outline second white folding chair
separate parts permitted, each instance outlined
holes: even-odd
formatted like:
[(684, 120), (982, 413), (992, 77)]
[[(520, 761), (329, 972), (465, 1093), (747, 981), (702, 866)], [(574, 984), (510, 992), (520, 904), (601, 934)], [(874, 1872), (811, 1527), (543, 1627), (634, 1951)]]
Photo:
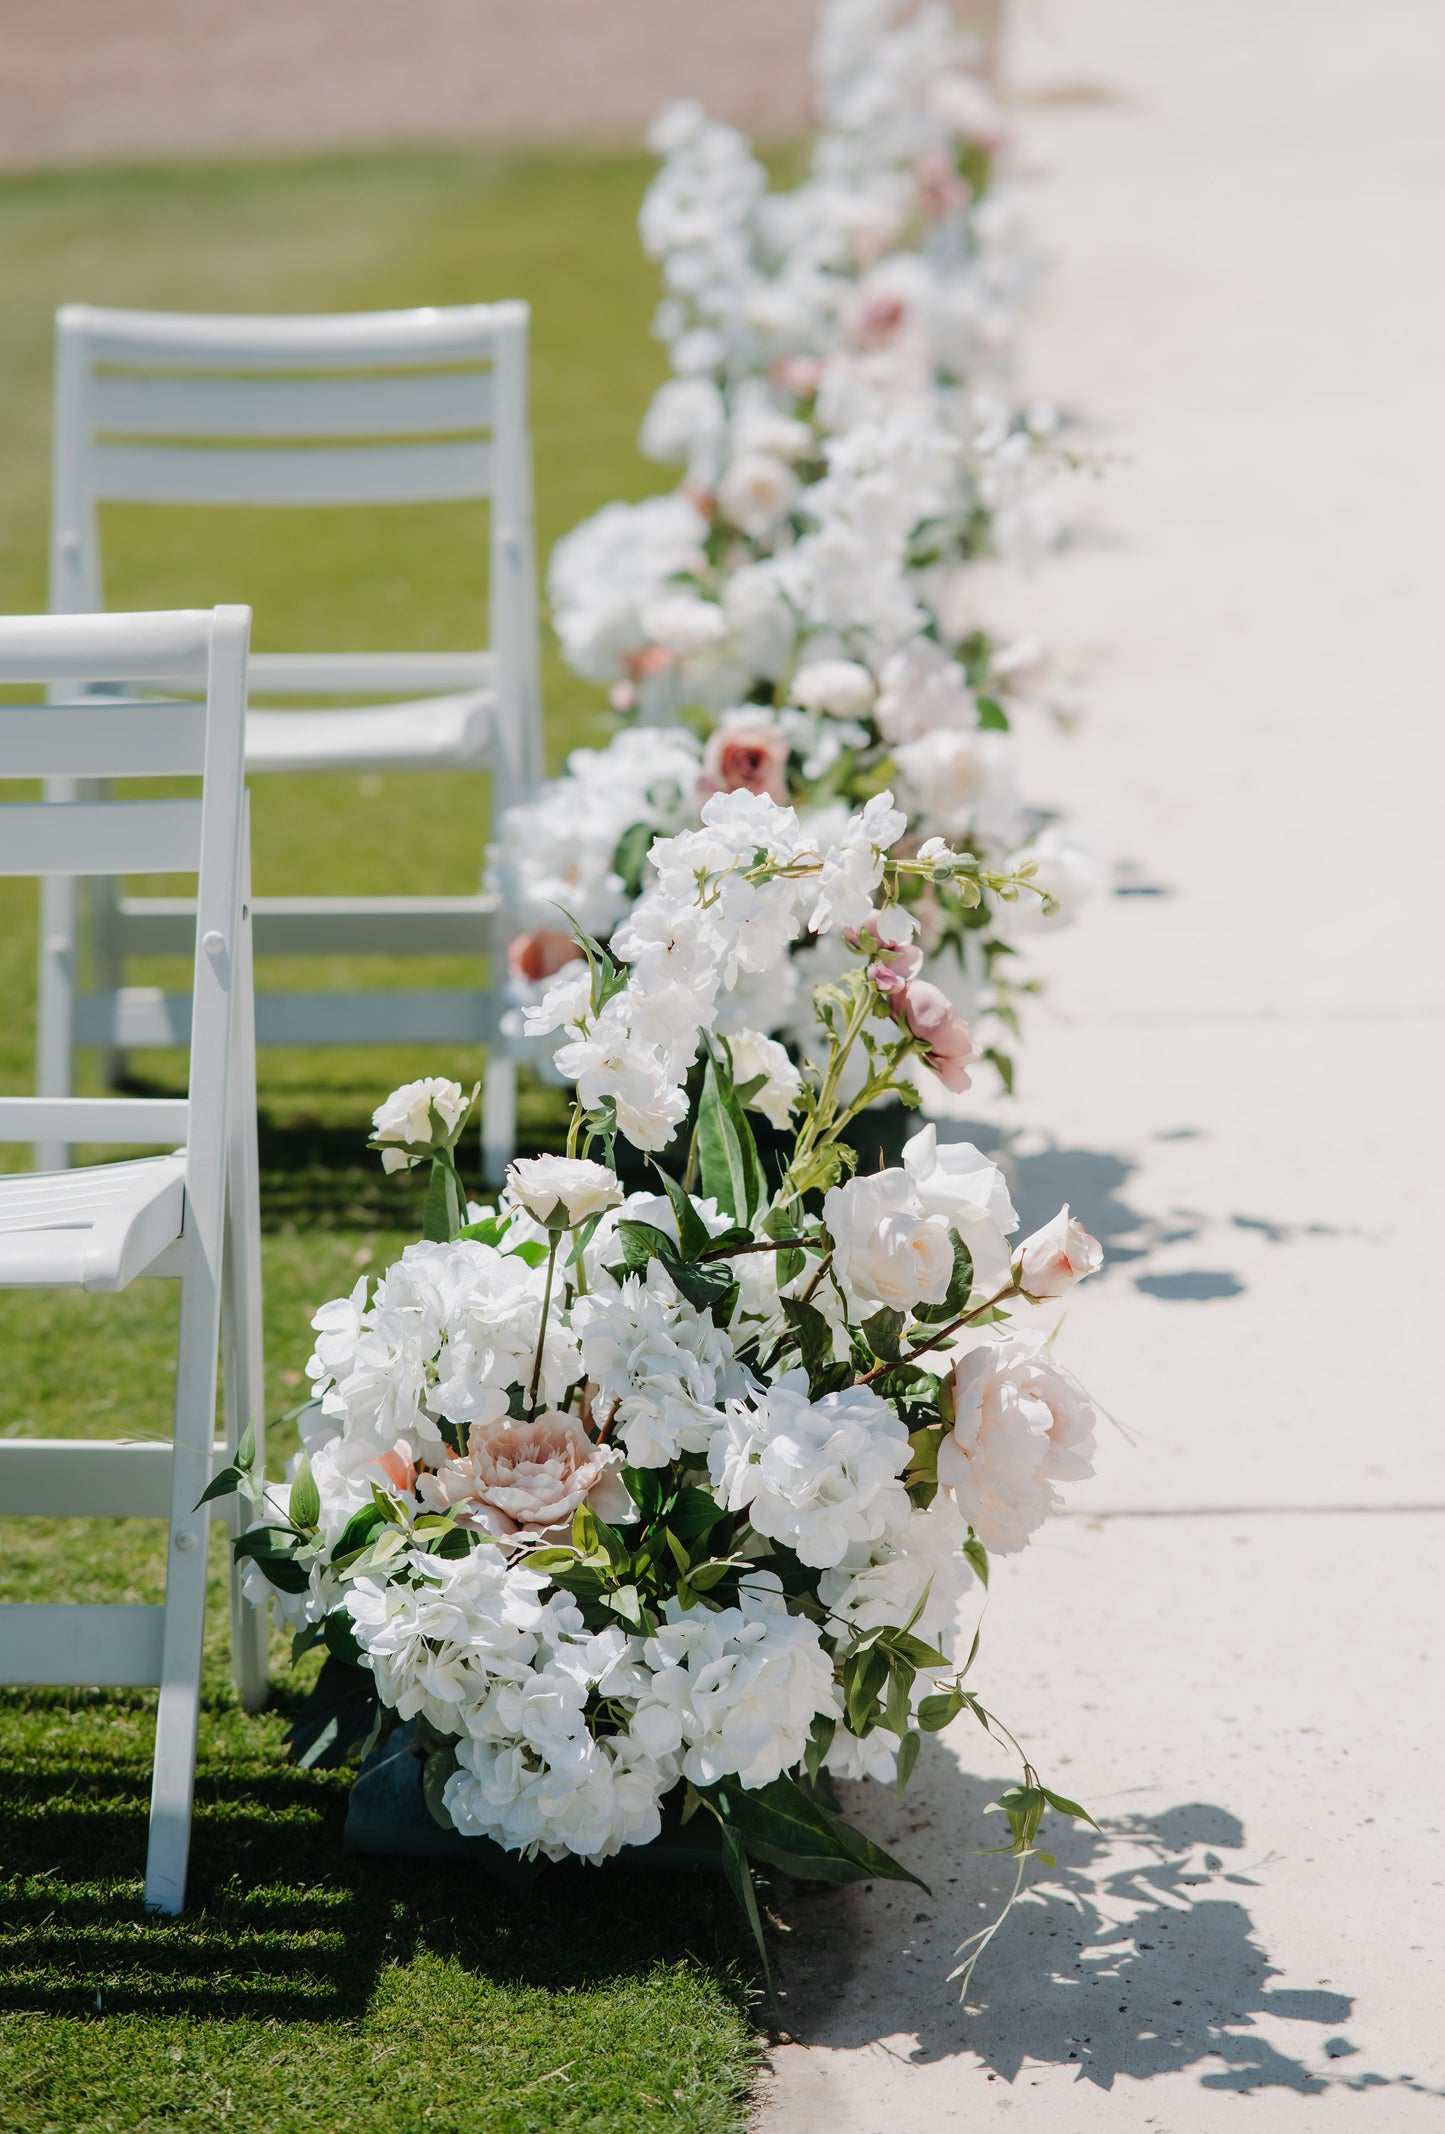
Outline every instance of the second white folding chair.
[[(532, 788), (542, 768), (530, 448), (527, 413), (528, 308), (510, 302), (407, 312), (305, 317), (188, 316), (67, 306), (58, 314), (50, 608), (63, 613), (103, 607), (99, 506), (110, 501), (217, 506), (363, 506), (489, 498), (489, 643), (484, 651), (252, 655), (251, 690), (260, 696), (424, 696), (342, 710), (252, 709), (247, 730), (248, 772), (489, 769), (494, 813)], [(391, 956), (454, 954), (489, 958), (490, 983), (463, 990), (262, 993), (256, 1007), (261, 1044), (490, 1045), (483, 1118), (484, 1164), (495, 1180), (513, 1151), (515, 1074), (500, 1027), (507, 916), (494, 897), (481, 892), (450, 897), (344, 895), (256, 899), (257, 954)], [(187, 999), (125, 985), (125, 964), (132, 955), (189, 951), (194, 917), (184, 901), (124, 898), (105, 880), (92, 885), (94, 994), (76, 990), (76, 885), (52, 885), (42, 919), (39, 1090), (68, 1094), (76, 1044), (99, 1045), (115, 1058), (128, 1047), (184, 1043)], [(65, 1150), (52, 1144), (42, 1160), (62, 1164)]]
[[(263, 1470), (264, 1429), (247, 814), (242, 768), (249, 610), (233, 607), (212, 612), (0, 619), (0, 684), (46, 684), (53, 702), (0, 707), (0, 779), (104, 780), (200, 773), (202, 797), (23, 802), (0, 805), (0, 874), (65, 880), (139, 872), (199, 874), (186, 1099), (0, 1097), (0, 1140), (183, 1145), (174, 1153), (56, 1173), (0, 1175), (0, 1288), (123, 1291), (140, 1275), (179, 1278), (180, 1306), (172, 1443), (0, 1438), (0, 1515), (165, 1518), (167, 1541), (164, 1604), (21, 1603), (0, 1607), (0, 1684), (159, 1687), (145, 1894), (153, 1910), (177, 1913), (185, 1901), (208, 1565), (206, 1489), (216, 1458), (228, 1459), (252, 1423)], [(247, 1707), (266, 1698), (266, 1610), (248, 1603), (232, 1571), (232, 1665)], [(225, 1437), (214, 1444), (219, 1348), (224, 1350)]]

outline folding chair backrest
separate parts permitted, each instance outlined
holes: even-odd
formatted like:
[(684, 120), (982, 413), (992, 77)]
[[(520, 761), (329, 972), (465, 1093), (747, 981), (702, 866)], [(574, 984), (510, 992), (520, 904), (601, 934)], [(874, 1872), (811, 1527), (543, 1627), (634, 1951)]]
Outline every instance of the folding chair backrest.
[(66, 306), (58, 313), (50, 601), (52, 612), (96, 611), (104, 604), (97, 505), (106, 501), (247, 506), (355, 506), (490, 498), (490, 646), (486, 663), (450, 655), (350, 660), (348, 683), (326, 656), (252, 658), (252, 687), (330, 694), (359, 684), (375, 690), (465, 686), (489, 678), (496, 689), (507, 768), (522, 785), (539, 775), (531, 479), (527, 416), (527, 305), (503, 304), (336, 316), (190, 316)]
[[(40, 778), (67, 791), (73, 781), (200, 773), (201, 798), (10, 801), (0, 803), (0, 876), (87, 876), (169, 872), (198, 875), (197, 945), (194, 968), (189, 1096), (185, 1104), (131, 1099), (0, 1098), (0, 1141), (34, 1140), (57, 1131), (49, 1116), (65, 1119), (65, 1138), (124, 1143), (172, 1139), (187, 1146), (187, 1195), (199, 1244), (218, 1262), (224, 1180), (233, 975), (238, 950), (243, 814), (242, 758), (249, 609), (0, 619), (0, 685), (43, 684), (52, 694), (48, 704), (0, 705), (0, 780)], [(168, 693), (154, 701), (97, 691), (148, 687)], [(168, 692), (197, 690), (195, 701)]]

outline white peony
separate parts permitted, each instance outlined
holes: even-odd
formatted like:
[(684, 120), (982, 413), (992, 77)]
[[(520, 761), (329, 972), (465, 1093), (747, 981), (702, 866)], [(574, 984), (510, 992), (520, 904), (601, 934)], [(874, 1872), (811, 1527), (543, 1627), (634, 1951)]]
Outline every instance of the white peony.
[(923, 1211), (909, 1173), (900, 1169), (888, 1169), (832, 1187), (824, 1197), (823, 1220), (834, 1243), (833, 1269), (855, 1309), (864, 1317), (881, 1306), (906, 1313), (920, 1303), (939, 1304), (948, 1292), (954, 1265), (953, 1239), (947, 1219)]
[(809, 1401), (807, 1373), (795, 1370), (781, 1377), (747, 1403), (728, 1401), (724, 1428), (713, 1435), (708, 1454), (709, 1473), (717, 1499), (730, 1511), (745, 1510), (755, 1531), (792, 1548), (803, 1562), (817, 1568), (836, 1564), (857, 1544), (874, 1541), (907, 1523), (911, 1506), (899, 1476), (912, 1457), (904, 1424), (891, 1407), (867, 1388), (857, 1386)]
[(954, 1426), (938, 1452), (939, 1485), (951, 1490), (959, 1510), (989, 1551), (1016, 1554), (1059, 1501), (1052, 1482), (1092, 1476), (1095, 1413), (1084, 1391), (1033, 1338), (1014, 1336), (983, 1344), (959, 1360), (953, 1378)]

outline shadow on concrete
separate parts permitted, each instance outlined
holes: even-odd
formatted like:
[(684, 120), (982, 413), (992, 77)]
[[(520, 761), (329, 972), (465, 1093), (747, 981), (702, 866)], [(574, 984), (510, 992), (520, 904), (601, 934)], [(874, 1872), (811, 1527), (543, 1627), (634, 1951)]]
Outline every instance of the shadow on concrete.
[(1426, 2085), (1342, 2066), (1360, 2051), (1344, 2033), (1355, 2002), (1331, 1981), (1309, 1991), (1271, 1986), (1282, 1970), (1259, 1941), (1246, 1893), (1258, 1886), (1270, 1862), (1251, 1860), (1240, 1820), (1216, 1803), (1190, 1801), (1157, 1814), (1107, 1817), (1101, 1834), (1052, 1818), (1041, 1842), (1055, 1852), (1057, 1867), (1034, 1866), (1028, 1888), (977, 1968), (966, 2007), (948, 1980), (957, 1943), (996, 1916), (1012, 1883), (1012, 1862), (965, 1849), (993, 1842), (998, 1820), (982, 1813), (1001, 1785), (961, 1774), (944, 1749), (925, 1757), (920, 1796), (899, 1807), (878, 1788), (848, 1788), (845, 1809), (931, 1883), (932, 1897), (882, 1884), (818, 1894), (794, 1885), (780, 1907), (792, 1932), (780, 1952), (785, 2022), (797, 2043), (834, 2049), (875, 2045), (914, 2067), (958, 2056), (961, 2070), (1015, 2084), (1045, 2065), (1077, 2069), (1077, 2079), (1109, 2090), (1121, 2076), (1140, 2081), (1197, 2069), (1201, 2088), (1242, 2092)]

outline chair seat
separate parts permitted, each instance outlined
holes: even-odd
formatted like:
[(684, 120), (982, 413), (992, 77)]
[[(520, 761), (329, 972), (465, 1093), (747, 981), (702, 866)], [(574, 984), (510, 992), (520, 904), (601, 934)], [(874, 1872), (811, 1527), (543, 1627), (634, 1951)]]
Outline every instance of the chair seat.
[(491, 688), (363, 708), (318, 710), (249, 710), (246, 725), (246, 767), (248, 771), (403, 770), (475, 766), (485, 763), (492, 736), (496, 698)]
[(0, 1177), (0, 1288), (73, 1287), (99, 1293), (124, 1289), (182, 1235), (185, 1207), (185, 1156), (181, 1153), (51, 1173), (27, 1173)]

